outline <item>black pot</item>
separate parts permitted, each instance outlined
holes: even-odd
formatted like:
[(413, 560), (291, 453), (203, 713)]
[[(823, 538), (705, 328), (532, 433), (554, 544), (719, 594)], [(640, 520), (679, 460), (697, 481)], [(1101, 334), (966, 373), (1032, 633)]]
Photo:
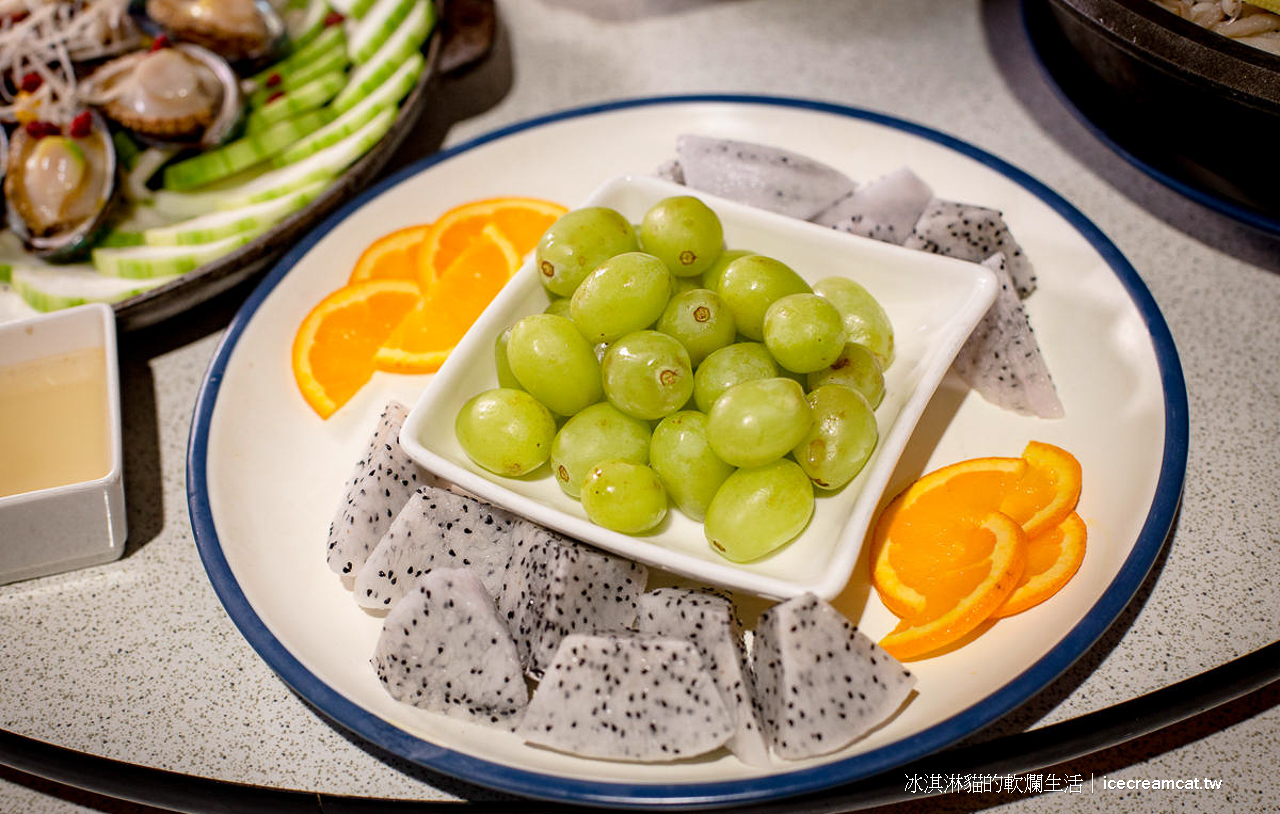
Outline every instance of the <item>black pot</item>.
[(1037, 44), (1050, 72), (1082, 113), (1127, 151), (1173, 181), (1185, 183), (1262, 217), (1280, 222), (1280, 158), (1275, 151), (1280, 141), (1280, 56), (1233, 40), (1178, 17), (1149, 0), (1029, 0), (1023, 5), (1034, 40), (1038, 25), (1042, 39)]

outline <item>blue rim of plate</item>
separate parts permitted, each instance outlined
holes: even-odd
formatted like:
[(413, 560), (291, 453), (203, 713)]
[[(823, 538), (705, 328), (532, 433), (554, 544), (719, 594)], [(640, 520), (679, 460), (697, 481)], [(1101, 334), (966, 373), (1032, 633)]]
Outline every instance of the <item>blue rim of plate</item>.
[[(1030, 175), (983, 150), (937, 130), (877, 112), (813, 100), (755, 95), (708, 94), (633, 98), (568, 109), (510, 125), (432, 155), (392, 175), (358, 195), (290, 250), (250, 295), (229, 326), (213, 356), (195, 406), (187, 458), (188, 506), (197, 549), (213, 586), (226, 611), (253, 648), (292, 689), (331, 720), (399, 758), (473, 784), (530, 798), (621, 807), (678, 807), (723, 806), (778, 799), (828, 789), (868, 777), (931, 754), (979, 730), (1026, 702), (1074, 663), (1116, 619), (1135, 594), (1162, 548), (1179, 505), (1187, 458), (1189, 426), (1186, 386), (1173, 338), (1149, 290), (1118, 248), (1074, 206)], [(578, 779), (518, 769), (457, 752), (411, 735), (358, 706), (314, 675), (271, 633), (245, 597), (223, 554), (208, 499), (206, 471), (210, 425), (225, 369), (246, 326), (277, 284), (322, 237), (355, 211), (386, 190), (453, 157), (493, 141), (556, 122), (629, 108), (692, 103), (722, 103), (795, 108), (865, 120), (933, 141), (981, 163), (1029, 190), (1074, 227), (1092, 246), (1120, 279), (1151, 335), (1165, 397), (1165, 435), (1162, 461), (1154, 498), (1133, 549), (1109, 587), (1081, 621), (1044, 656), (994, 693), (926, 730), (875, 750), (828, 764), (753, 779), (675, 784), (644, 784)]]
[(1077, 120), (1102, 143), (1138, 170), (1175, 192), (1222, 215), (1264, 232), (1280, 236), (1280, 217), (1246, 205), (1182, 175), (1175, 169), (1161, 168), (1158, 157), (1146, 158), (1134, 144), (1134, 136), (1125, 137), (1124, 129), (1117, 120), (1108, 121), (1102, 110), (1106, 107), (1105, 100), (1086, 97), (1090, 91), (1105, 96), (1106, 92), (1088, 84), (1077, 87), (1066, 81), (1063, 72), (1069, 68), (1070, 58), (1056, 54), (1061, 48), (1056, 41), (1061, 35), (1044, 19), (1049, 13), (1046, 0), (1021, 0), (1023, 28), (1042, 74), (1058, 98)]

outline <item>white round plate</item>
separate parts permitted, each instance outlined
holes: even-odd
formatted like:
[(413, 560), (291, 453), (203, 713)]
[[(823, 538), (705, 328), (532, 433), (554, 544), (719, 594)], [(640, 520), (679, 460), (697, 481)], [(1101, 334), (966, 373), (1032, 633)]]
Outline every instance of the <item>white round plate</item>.
[[(377, 185), (328, 220), (285, 257), (247, 301), (215, 353), (197, 404), (188, 457), (189, 504), (197, 545), (219, 599), (252, 646), (295, 691), (341, 726), (400, 757), (476, 784), (532, 797), (623, 806), (741, 804), (830, 788), (915, 760), (967, 736), (1023, 703), (1071, 665), (1116, 618), (1153, 564), (1173, 520), (1185, 470), (1188, 431), (1186, 387), (1169, 330), (1137, 273), (1098, 229), (1063, 199), (1017, 168), (945, 134), (876, 113), (793, 99), (704, 96), (632, 100), (560, 113), (513, 126), (438, 154)], [(313, 304), (345, 281), (364, 246), (395, 228), (430, 221), (456, 203), (496, 195), (532, 195), (575, 206), (610, 176), (649, 173), (674, 155), (676, 137), (684, 132), (772, 144), (827, 162), (863, 183), (906, 164), (930, 184), (938, 196), (998, 208), (1037, 269), (1040, 287), (1025, 303), (1067, 412), (1060, 421), (1025, 418), (994, 408), (949, 375), (933, 397), (889, 482), (888, 495), (933, 467), (975, 456), (1018, 456), (1029, 439), (1059, 444), (1083, 464), (1084, 488), (1078, 510), (1089, 527), (1088, 555), (1075, 579), (1042, 606), (998, 623), (963, 646), (910, 665), (919, 678), (918, 695), (889, 723), (853, 745), (820, 759), (753, 769), (726, 755), (672, 764), (644, 765), (580, 759), (525, 745), (515, 736), (398, 704), (385, 693), (368, 662), (382, 622), (359, 608), (325, 562), (326, 531), (347, 476), (388, 398), (414, 403), (428, 378), (380, 374), (328, 421), (321, 421), (299, 396), (288, 362), (294, 330)], [(864, 559), (835, 603), (874, 639), (886, 634), (895, 621), (870, 589)]]

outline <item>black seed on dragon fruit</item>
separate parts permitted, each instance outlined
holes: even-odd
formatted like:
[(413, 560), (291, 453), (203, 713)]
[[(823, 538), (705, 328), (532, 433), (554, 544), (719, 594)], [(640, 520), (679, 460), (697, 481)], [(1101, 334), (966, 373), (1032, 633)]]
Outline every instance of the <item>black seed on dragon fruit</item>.
[(638, 601), (637, 631), (658, 634), (689, 640), (697, 648), (703, 664), (721, 695), (734, 726), (734, 732), (727, 744), (728, 749), (749, 765), (762, 766), (770, 764), (768, 749), (752, 706), (750, 681), (743, 641), (742, 627), (731, 601), (727, 596), (709, 589), (697, 590), (664, 586), (641, 595)]
[(371, 661), (386, 690), (395, 699), (425, 709), (491, 723), (511, 725), (528, 703), (528, 689), (510, 634), (479, 578), (469, 569), (438, 568), (419, 578), (387, 615)]
[(409, 410), (405, 405), (392, 400), (381, 415), (366, 452), (356, 465), (347, 486), (342, 502), (330, 527), (326, 558), (330, 569), (346, 578), (353, 579), (411, 495), (420, 486), (434, 479), (408, 457), (399, 444), (398, 435)]
[(636, 601), (647, 580), (647, 569), (642, 565), (598, 550), (531, 524), (523, 524), (512, 534), (512, 555), (504, 575), (497, 606), (508, 623), (526, 671), (532, 676), (539, 677), (551, 661), (562, 638), (570, 633), (622, 629), (632, 626), (636, 615)]
[(755, 630), (753, 645), (754, 698), (761, 723), (776, 755), (785, 759), (800, 759), (829, 753), (851, 743), (894, 714), (913, 690), (915, 677), (831, 605), (810, 593), (773, 606), (762, 614)]
[(676, 147), (680, 170), (685, 184), (693, 189), (717, 195), (731, 200), (804, 220), (808, 220), (854, 191), (855, 183), (838, 170), (801, 155), (773, 147), (737, 141), (693, 135), (680, 135)]
[(904, 167), (854, 190), (853, 194), (837, 203), (814, 218), (814, 222), (840, 230), (894, 244), (903, 244), (933, 196), (931, 188), (910, 169)]
[(733, 722), (709, 673), (704, 668), (696, 646), (687, 640), (653, 635), (570, 634), (563, 639), (540, 684), (536, 688), (516, 732), (530, 742), (569, 753), (594, 758), (637, 761), (664, 761), (697, 756), (722, 746), (733, 733)]
[(953, 370), (976, 391), (992, 404), (1023, 414), (1047, 418), (1061, 418), (1065, 412), (1043, 357), (1023, 304), (1017, 296), (1003, 254), (996, 254), (982, 264), (995, 272), (1000, 287), (994, 302), (962, 347), (953, 363)]
[(436, 568), (468, 568), (474, 571), (490, 594), (496, 596), (501, 588), (503, 572), (511, 554), (511, 532), (517, 518), (504, 510), (469, 497), (432, 486), (422, 486), (410, 497), (356, 576), (353, 594), (359, 605), (369, 608), (387, 608), (408, 591), (417, 577)]
[(907, 247), (973, 262), (982, 262), (998, 252), (1005, 254), (1008, 269), (1020, 298), (1025, 298), (1035, 290), (1037, 282), (1033, 267), (1010, 231), (999, 211), (971, 204), (961, 203), (934, 198), (926, 206), (903, 245)]

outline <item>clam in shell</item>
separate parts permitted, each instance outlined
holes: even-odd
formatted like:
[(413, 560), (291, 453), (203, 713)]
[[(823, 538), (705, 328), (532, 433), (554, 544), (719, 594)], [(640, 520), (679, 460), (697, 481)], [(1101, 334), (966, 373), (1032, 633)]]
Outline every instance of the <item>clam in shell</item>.
[(226, 62), (204, 48), (185, 43), (126, 55), (104, 65), (90, 77), (85, 98), (101, 107), (108, 117), (153, 142), (210, 147), (222, 143), (235, 125), (241, 112), (242, 102), (235, 74)]
[(88, 246), (106, 220), (116, 189), (116, 155), (106, 124), (94, 113), (80, 113), (71, 125), (58, 127), (37, 122), (15, 130), (10, 145), (4, 187), (9, 224), (34, 254), (51, 259), (69, 259)]
[(203, 46), (232, 62), (258, 59), (268, 54), (276, 47), (283, 33), (283, 22), (270, 6), (260, 0), (145, 0), (145, 14), (174, 38)]

